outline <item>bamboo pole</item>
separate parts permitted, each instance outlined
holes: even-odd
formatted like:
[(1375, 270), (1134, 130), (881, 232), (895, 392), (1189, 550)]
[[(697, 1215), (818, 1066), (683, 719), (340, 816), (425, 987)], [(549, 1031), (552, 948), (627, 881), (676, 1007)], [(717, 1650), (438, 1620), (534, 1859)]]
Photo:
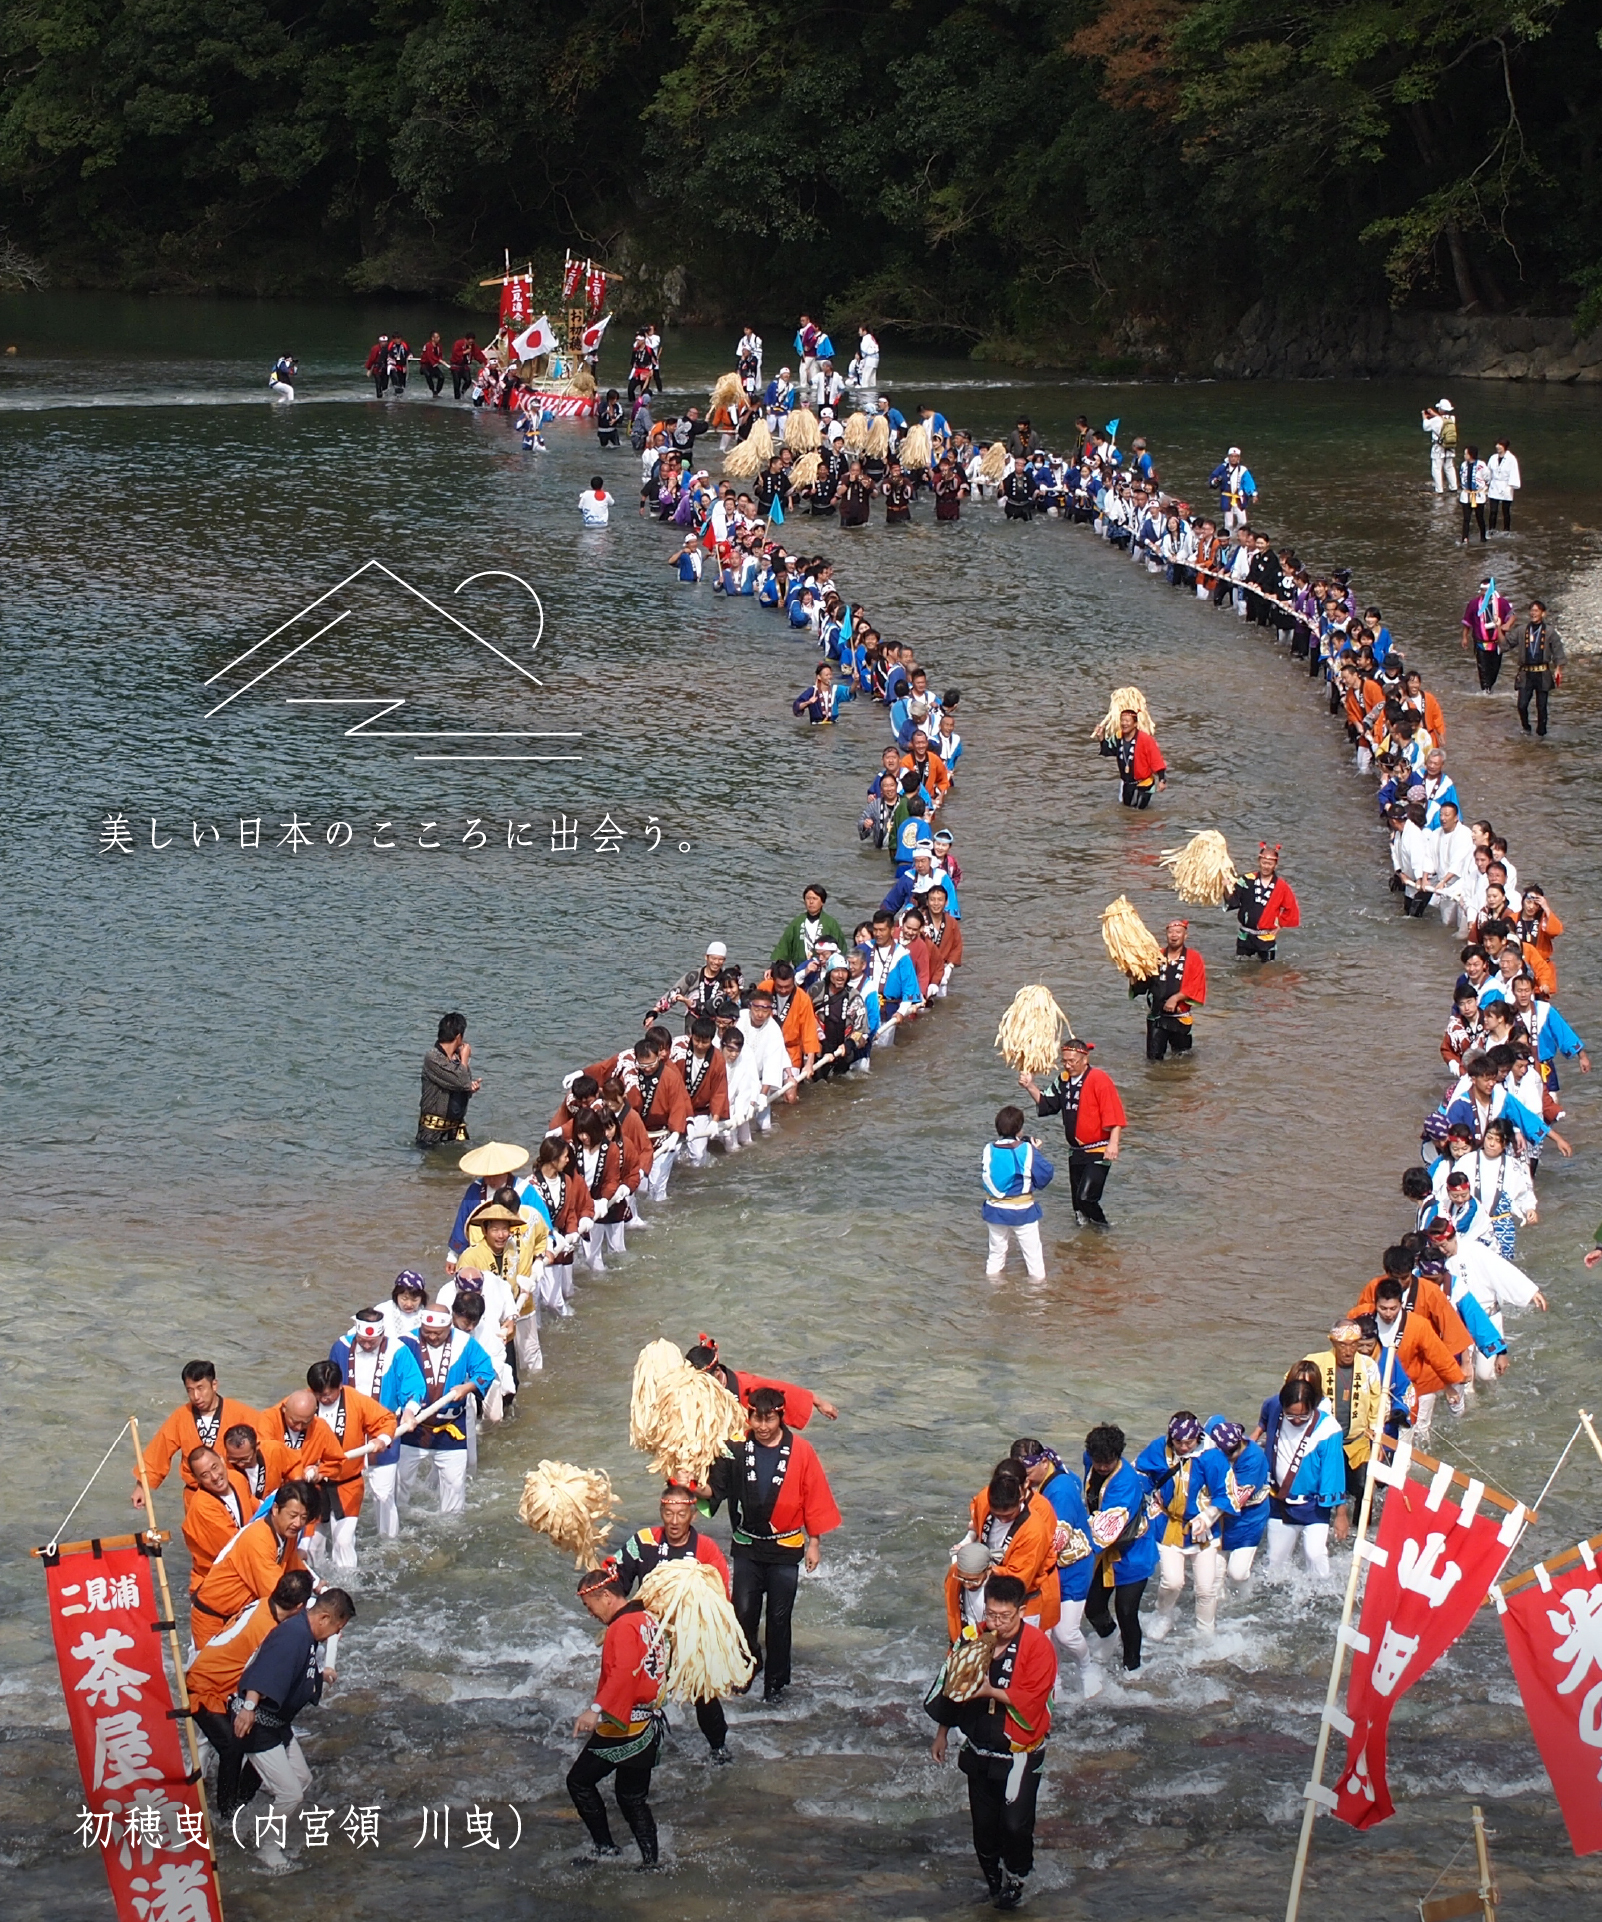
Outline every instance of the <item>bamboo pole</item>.
[(1311, 1777), (1304, 1789), (1304, 1811), (1286, 1912), (1286, 1922), (1297, 1922), (1313, 1827), (1320, 1804), (1333, 1805), (1334, 1797), (1321, 1782), (1334, 1718), (1340, 1712), (1337, 1706), (1347, 1641), (1362, 1569), (1385, 1420), (1390, 1404), (1395, 1345), (1387, 1347), (1356, 1534), (1353, 1543), (1352, 1561), (1316, 1744)]
[[(1512, 1514), (1522, 1505), (1485, 1485), (1481, 1500)], [(1441, 1461), (1415, 1448), (1411, 1453), (1411, 1461), (1422, 1469), (1433, 1472), (1445, 1465)], [(1466, 1489), (1473, 1479), (1462, 1471), (1453, 1469), (1451, 1479), (1451, 1485)], [(1524, 1511), (1528, 1522), (1532, 1523), (1538, 1518), (1539, 1508), (1529, 1508)], [(1387, 1450), (1394, 1450), (1396, 1443), (1387, 1435), (1382, 1438), (1381, 1447)]]
[(1578, 1418), (1599, 1457), (1602, 1458), (1602, 1443), (1593, 1424), (1593, 1416), (1583, 1409), (1578, 1411)]
[(219, 1917), (224, 1914), (214, 1826), (208, 1803), (170, 1589), (164, 1559), (159, 1545), (169, 1538), (156, 1532), (152, 1495), (140, 1441), (137, 1419), (132, 1417), (129, 1424), (138, 1478), (142, 1489), (146, 1516), (150, 1525), (144, 1540), (157, 1546), (153, 1557), (176, 1683), (177, 1702), (182, 1716), (197, 1796), (205, 1821), (212, 1875)]
[(1496, 1922), (1496, 1907), (1497, 1893), (1492, 1879), (1482, 1806), (1472, 1805), (1474, 1836), (1480, 1881), (1479, 1893), (1483, 1908), (1484, 1922)]
[[(110, 1537), (92, 1538), (74, 1542), (55, 1543), (53, 1552), (58, 1556), (91, 1552), (97, 1549), (115, 1549), (132, 1547), (142, 1542), (167, 1543), (171, 1538), (167, 1532), (151, 1530), (136, 1534), (128, 1534)], [(52, 1552), (49, 1547), (35, 1547), (29, 1550), (31, 1557), (42, 1558)]]

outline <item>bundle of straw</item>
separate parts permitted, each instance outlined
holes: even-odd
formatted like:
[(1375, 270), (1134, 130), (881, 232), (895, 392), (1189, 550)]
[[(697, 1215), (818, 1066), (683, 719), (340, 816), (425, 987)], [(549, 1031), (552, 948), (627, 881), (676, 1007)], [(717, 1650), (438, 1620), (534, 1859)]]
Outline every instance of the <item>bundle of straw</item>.
[(793, 452), (801, 454), (819, 449), (821, 442), (821, 434), (817, 417), (807, 408), (795, 408), (787, 417), (783, 437), (784, 445)]
[(1057, 1067), (1062, 1034), (1072, 1032), (1068, 1018), (1045, 985), (1032, 985), (1019, 989), (997, 1029), (995, 1044), (1008, 1066), (1030, 1074), (1047, 1073)]
[(722, 1580), (714, 1568), (696, 1559), (663, 1562), (642, 1581), (637, 1598), (660, 1625), (668, 1644), (668, 1696), (687, 1705), (731, 1695), (749, 1685), (755, 1673), (755, 1661), (749, 1651)]
[(1008, 457), (1005, 445), (999, 440), (990, 444), (980, 461), (980, 473), (987, 481), (998, 482), (1002, 479)]
[(902, 439), (899, 455), (902, 466), (910, 471), (926, 471), (930, 465), (931, 451), (929, 432), (920, 424), (909, 427)]
[(764, 420), (760, 418), (754, 420), (744, 443), (752, 449), (763, 466), (771, 459), (774, 451), (773, 438)]
[(519, 1517), (532, 1531), (546, 1535), (559, 1550), (573, 1554), (578, 1569), (599, 1568), (612, 1521), (621, 1511), (605, 1471), (587, 1471), (567, 1463), (543, 1460), (527, 1475), (519, 1507)]
[(1216, 830), (1205, 830), (1198, 833), (1181, 849), (1163, 851), (1159, 863), (1172, 871), (1176, 894), (1187, 904), (1220, 906), (1238, 879), (1224, 835)]
[(598, 390), (597, 382), (593, 374), (587, 366), (580, 364), (568, 378), (568, 386), (574, 394), (587, 398), (596, 394)]
[(1105, 948), (1114, 965), (1131, 981), (1144, 981), (1156, 974), (1162, 965), (1162, 951), (1126, 896), (1120, 895), (1101, 915), (1101, 928)]
[(859, 411), (849, 416), (844, 424), (843, 434), (845, 447), (854, 454), (860, 454), (865, 450), (870, 430), (870, 420), (866, 414)]
[(709, 400), (709, 412), (714, 412), (722, 406), (736, 410), (746, 398), (744, 387), (737, 373), (726, 373), (718, 378), (711, 392)]
[(659, 1337), (645, 1346), (638, 1355), (632, 1377), (629, 1439), (631, 1448), (647, 1453), (655, 1446), (655, 1434), (652, 1426), (657, 1400), (664, 1386), (686, 1372), (695, 1372), (675, 1343)]
[(764, 470), (767, 462), (758, 455), (748, 439), (737, 444), (724, 456), (723, 469), (725, 476), (732, 479), (752, 479)]
[(1108, 711), (1096, 731), (1101, 737), (1110, 739), (1117, 734), (1122, 713), (1132, 709), (1136, 714), (1138, 728), (1149, 734), (1154, 733), (1154, 723), (1142, 691), (1138, 687), (1126, 686), (1115, 689), (1111, 696)]
[(869, 425), (863, 451), (870, 457), (883, 460), (888, 455), (890, 440), (889, 422), (886, 416), (875, 414)]
[(821, 465), (821, 455), (816, 452), (806, 452), (796, 459), (789, 471), (789, 481), (792, 492), (809, 489), (816, 483)]
[(704, 1483), (708, 1468), (725, 1443), (745, 1436), (746, 1414), (739, 1402), (715, 1378), (692, 1367), (669, 1341), (657, 1340), (641, 1351), (635, 1366), (630, 1409), (630, 1446), (650, 1455), (653, 1469), (667, 1479), (693, 1486)]
[(744, 1438), (747, 1424), (745, 1411), (735, 1396), (710, 1375), (685, 1366), (685, 1373), (664, 1383), (650, 1418), (653, 1432), (651, 1467), (667, 1480), (696, 1487), (705, 1483), (710, 1465), (727, 1442)]
[(994, 1654), (996, 1637), (994, 1632), (983, 1632), (975, 1638), (964, 1638), (952, 1645), (937, 1685), (939, 1693), (955, 1703), (970, 1700), (987, 1676)]

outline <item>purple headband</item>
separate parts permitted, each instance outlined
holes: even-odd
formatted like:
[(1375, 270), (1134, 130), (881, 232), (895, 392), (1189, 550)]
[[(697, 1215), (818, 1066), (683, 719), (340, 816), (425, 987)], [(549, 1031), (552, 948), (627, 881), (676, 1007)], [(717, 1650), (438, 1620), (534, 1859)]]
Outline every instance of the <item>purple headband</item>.
[(424, 1277), (416, 1271), (408, 1270), (398, 1275), (392, 1289), (392, 1298), (401, 1291), (420, 1293), (426, 1297), (428, 1290)]
[(1192, 1445), (1201, 1440), (1204, 1432), (1198, 1419), (1192, 1414), (1182, 1412), (1176, 1414), (1170, 1421), (1167, 1428), (1167, 1440), (1175, 1446)]
[(1235, 1454), (1245, 1442), (1245, 1431), (1241, 1426), (1225, 1418), (1219, 1417), (1210, 1425), (1210, 1432), (1214, 1440), (1225, 1453), (1231, 1455)]

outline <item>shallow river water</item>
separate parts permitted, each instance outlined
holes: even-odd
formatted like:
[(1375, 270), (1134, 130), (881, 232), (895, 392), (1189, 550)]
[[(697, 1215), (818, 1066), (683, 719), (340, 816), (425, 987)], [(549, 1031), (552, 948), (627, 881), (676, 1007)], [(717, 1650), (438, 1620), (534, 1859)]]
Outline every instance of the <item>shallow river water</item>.
[[(322, 1805), (379, 1804), (382, 1842), (272, 1884), (225, 1856), (229, 1913), (246, 1919), (448, 1906), (461, 1914), (732, 1916), (774, 1899), (797, 1917), (958, 1915), (977, 1895), (960, 1778), (931, 1764), (918, 1696), (941, 1656), (940, 1578), (970, 1497), (1015, 1434), (1040, 1433), (1066, 1453), (1104, 1419), (1143, 1444), (1179, 1405), (1247, 1417), (1362, 1285), (1409, 1216), (1396, 1186), (1437, 1090), (1454, 943), (1395, 912), (1370, 793), (1312, 687), (1269, 643), (1056, 522), (1019, 528), (971, 506), (958, 526), (794, 535), (836, 558), (842, 585), (962, 694), (967, 755), (949, 815), (962, 865), (967, 962), (953, 997), (866, 1080), (807, 1099), (756, 1153), (677, 1177), (661, 1226), (582, 1290), (512, 1428), (488, 1441), (461, 1525), (420, 1518), (382, 1552), (367, 1532), (338, 1693), (306, 1729)], [(844, 921), (876, 905), (888, 876), (854, 828), (886, 732), (875, 708), (809, 734), (787, 712), (814, 659), (773, 617), (673, 582), (671, 531), (637, 520), (638, 460), (554, 422), (544, 457), (448, 399), (374, 403), (359, 367), (377, 325), (461, 327), (450, 313), (38, 299), (0, 301), (0, 414), (5, 962), (12, 1086), (0, 1155), (10, 1554), (0, 1568), (0, 1837), (9, 1915), (69, 1922), (110, 1913), (99, 1864), (76, 1847), (77, 1782), (30, 1544), (47, 1540), (126, 1416), (160, 1422), (189, 1355), (212, 1355), (229, 1391), (270, 1403), (402, 1266), (437, 1275), (461, 1178), (412, 1149), (418, 1065), (441, 1009), (463, 1007), (484, 1081), (473, 1133), (536, 1142), (567, 1069), (611, 1051), (712, 937), (753, 967), (818, 877)], [(1470, 382), (1456, 397), (1468, 435), (1510, 434), (1527, 476), (1515, 536), (1492, 556), (1517, 605), (1544, 593), (1574, 657), (1548, 743), (1524, 742), (1507, 692), (1478, 700), (1456, 634), (1479, 571), (1428, 485), (1419, 391), (1397, 385), (1102, 387), (890, 354), (884, 386), (991, 437), (1026, 411), (1059, 444), (1079, 410), (1148, 436), (1162, 473), (1195, 492), (1230, 440), (1247, 448), (1269, 532), (1317, 563), (1347, 563), (1444, 703), (1456, 782), (1564, 916), (1559, 1004), (1594, 1039), (1601, 846), (1591, 773), (1602, 732), (1602, 400)], [(628, 1372), (644, 1341), (706, 1329), (738, 1364), (809, 1382), (842, 1408), (816, 1438), (846, 1518), (798, 1606), (798, 1687), (781, 1711), (735, 1706), (736, 1767), (713, 1776), (692, 1726), (656, 1776), (670, 1872), (660, 1880), (565, 1867), (581, 1836), (561, 1786), (596, 1642), (564, 1560), (516, 1521), (522, 1473), (543, 1455), (609, 1468), (635, 1526), (654, 1518), (654, 1483), (626, 1443)], [(1102, 1921), (1281, 1914), (1346, 1562), (1331, 1589), (1261, 1574), (1204, 1651), (1184, 1629), (1090, 1705), (1059, 1704), (1030, 1913)], [(1318, 1824), (1307, 1914), (1409, 1914), (1486, 1805), (1508, 1914), (1567, 1919), (1602, 1908), (1602, 1869), (1572, 1859), (1490, 1612), (1397, 1713), (1391, 1753), (1399, 1816), (1370, 1837)], [(1046, 980), (1122, 1086), (1131, 1122), (1099, 1239), (1047, 1199), (1047, 1281), (984, 1280), (976, 1157), (1011, 1082), (990, 1044), (1015, 988)], [(1533, 1500), (1596, 1385), (1602, 1330), (1581, 1256), (1595, 1224), (1600, 1105), (1577, 1074), (1565, 1089), (1574, 1159), (1542, 1167), (1542, 1222), (1520, 1244), (1552, 1312), (1517, 1322), (1514, 1371), (1436, 1441), (1510, 1494)], [(1196, 915), (1212, 988), (1191, 1063), (1153, 1067), (1096, 919), (1124, 891), (1155, 925), (1171, 899), (1155, 857), (1203, 826), (1282, 842), (1304, 921), (1276, 968), (1236, 970), (1225, 918)], [(345, 631), (212, 717), (208, 678), (375, 558), (540, 676), (538, 689), (377, 573), (344, 593)], [(410, 744), (344, 735), (364, 711), (284, 703), (404, 694), (408, 728), (561, 733), (558, 762), (418, 761)], [(1128, 815), (1086, 740), (1114, 685), (1146, 690), (1173, 778), (1149, 815)], [(525, 1839), (510, 1855), (413, 1846), (425, 1806), (517, 1805)], [(1546, 1507), (1533, 1554), (1597, 1527), (1602, 1464), (1576, 1455)], [(669, 388), (701, 399), (727, 344), (670, 335)], [(129, 1525), (118, 1459), (68, 1531), (109, 1534)], [(575, 498), (598, 470), (620, 503), (609, 529), (582, 531)], [(265, 369), (287, 347), (304, 369), (295, 407), (266, 404)], [(133, 825), (134, 852), (99, 851), (112, 813)], [(551, 851), (552, 818), (578, 823), (577, 851)], [(596, 847), (603, 815), (625, 830), (619, 854)]]

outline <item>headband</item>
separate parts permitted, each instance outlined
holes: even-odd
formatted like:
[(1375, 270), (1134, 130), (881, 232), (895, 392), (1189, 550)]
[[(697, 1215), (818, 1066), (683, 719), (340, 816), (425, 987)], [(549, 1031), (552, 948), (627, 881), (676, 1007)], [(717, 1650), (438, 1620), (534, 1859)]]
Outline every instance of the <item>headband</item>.
[(1044, 1461), (1049, 1461), (1056, 1472), (1068, 1472), (1060, 1456), (1051, 1448), (1043, 1447), (1039, 1453), (1018, 1457), (1019, 1465), (1026, 1469), (1032, 1468)]
[(712, 1335), (702, 1332), (697, 1334), (697, 1345), (710, 1349), (714, 1364), (717, 1360), (719, 1353), (718, 1343)]
[(619, 1565), (615, 1558), (608, 1558), (596, 1568), (585, 1572), (581, 1579), (577, 1592), (580, 1597), (611, 1584), (617, 1580), (619, 1573)]
[(1172, 1445), (1179, 1446), (1195, 1443), (1202, 1438), (1203, 1430), (1200, 1421), (1192, 1414), (1176, 1414), (1167, 1425), (1167, 1439)]
[(1335, 1341), (1356, 1341), (1361, 1339), (1362, 1331), (1356, 1322), (1347, 1320), (1337, 1323), (1330, 1330), (1330, 1340)]
[(1275, 844), (1271, 847), (1264, 841), (1260, 841), (1259, 846), (1259, 851), (1260, 855), (1271, 851), (1276, 854), (1281, 851), (1282, 844)]

